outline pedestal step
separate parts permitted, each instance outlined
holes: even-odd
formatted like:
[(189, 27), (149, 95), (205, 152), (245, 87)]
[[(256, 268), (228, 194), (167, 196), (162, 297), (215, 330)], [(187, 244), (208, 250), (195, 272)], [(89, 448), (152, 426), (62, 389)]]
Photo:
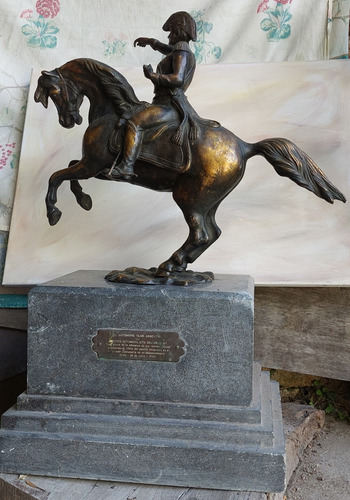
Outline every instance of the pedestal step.
[[(241, 423), (237, 422), (130, 416), (114, 414), (88, 413), (83, 410), (92, 403), (81, 398), (79, 412), (74, 412), (78, 404), (77, 398), (46, 396), (50, 411), (38, 411), (39, 398), (22, 395), (19, 399), (19, 406), (5, 413), (2, 420), (0, 460), (0, 471), (50, 475), (60, 477), (73, 477), (157, 484), (239, 490), (247, 488), (247, 482), (255, 491), (281, 491), (284, 487), (285, 466), (284, 459), (284, 445), (279, 401), (278, 384), (270, 381), (268, 372), (257, 373), (261, 388), (258, 393), (262, 395), (260, 408), (250, 408), (251, 412), (260, 415), (258, 423)], [(232, 412), (246, 414), (247, 408), (230, 407)], [(163, 404), (153, 403), (154, 408)], [(61, 411), (51, 411), (56, 407)], [(31, 403), (35, 409), (30, 409)]]

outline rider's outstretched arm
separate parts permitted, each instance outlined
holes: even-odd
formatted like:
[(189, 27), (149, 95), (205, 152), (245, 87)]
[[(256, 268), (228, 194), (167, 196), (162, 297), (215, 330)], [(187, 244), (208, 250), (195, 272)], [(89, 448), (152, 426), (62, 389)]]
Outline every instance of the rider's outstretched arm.
[(151, 42), (150, 47), (151, 45), (152, 49), (157, 51), (163, 54), (163, 55), (167, 55), (171, 53), (173, 49), (173, 46), (163, 43), (155, 39), (151, 39), (152, 44)]
[(173, 48), (171, 45), (165, 44), (153, 38), (149, 38), (142, 37), (138, 38), (134, 41), (134, 46), (138, 46), (145, 47), (146, 45), (150, 45), (153, 50), (158, 51), (164, 55), (168, 55), (172, 52)]

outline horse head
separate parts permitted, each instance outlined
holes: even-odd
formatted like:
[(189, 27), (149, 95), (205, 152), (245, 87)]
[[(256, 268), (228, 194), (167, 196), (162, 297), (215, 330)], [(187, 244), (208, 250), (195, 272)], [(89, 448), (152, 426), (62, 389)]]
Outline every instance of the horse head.
[(38, 80), (38, 85), (34, 95), (35, 102), (41, 102), (46, 109), (48, 105), (48, 98), (50, 97), (57, 109), (59, 117), (59, 123), (66, 128), (72, 128), (75, 124), (80, 125), (82, 122), (82, 118), (79, 112), (79, 110), (83, 100), (84, 94), (80, 92), (76, 84), (68, 78), (65, 79), (58, 68), (52, 71), (42, 71), (42, 73)]

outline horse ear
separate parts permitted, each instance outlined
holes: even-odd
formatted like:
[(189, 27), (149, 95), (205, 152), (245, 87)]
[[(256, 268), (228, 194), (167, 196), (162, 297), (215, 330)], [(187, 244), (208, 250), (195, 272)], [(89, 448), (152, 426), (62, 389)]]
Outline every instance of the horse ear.
[(39, 83), (38, 86), (35, 92), (34, 97), (35, 102), (41, 102), (44, 107), (47, 108), (48, 106), (48, 94), (47, 89), (44, 89)]
[[(38, 86), (35, 92), (34, 97), (35, 102), (41, 102), (46, 109), (48, 106), (48, 90), (47, 86), (53, 84), (52, 79), (59, 79), (59, 76), (54, 69), (53, 71), (42, 71), (38, 81)], [(48, 82), (45, 77), (49, 77), (51, 81)]]
[(59, 77), (55, 71), (43, 71), (40, 73), (44, 76), (52, 77), (58, 79)]

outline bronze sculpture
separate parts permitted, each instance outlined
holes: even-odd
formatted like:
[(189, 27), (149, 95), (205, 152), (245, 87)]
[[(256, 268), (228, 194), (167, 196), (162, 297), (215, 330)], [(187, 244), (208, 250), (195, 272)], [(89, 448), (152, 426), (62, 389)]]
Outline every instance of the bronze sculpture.
[[(79, 180), (94, 177), (98, 179), (124, 181), (155, 190), (173, 192), (173, 198), (182, 211), (189, 228), (189, 236), (182, 246), (157, 268), (140, 277), (138, 269), (129, 270), (133, 278), (117, 271), (110, 273), (110, 280), (147, 283), (162, 282), (178, 282), (176, 276), (180, 276), (179, 284), (188, 284), (187, 265), (195, 261), (221, 234), (214, 217), (221, 202), (242, 181), (247, 159), (260, 154), (271, 164), (279, 175), (288, 177), (296, 183), (331, 203), (335, 200), (346, 201), (344, 196), (326, 177), (309, 156), (289, 140), (282, 138), (265, 139), (254, 144), (246, 143), (216, 122), (200, 118), (188, 102), (184, 93), (192, 80), (195, 64), (187, 42), (195, 39), (195, 25), (188, 13), (180, 12), (172, 15), (162, 28), (170, 32), (168, 46), (154, 39), (138, 38), (134, 43), (141, 46), (148, 45), (166, 55), (155, 73), (150, 66), (144, 66), (144, 74), (155, 84), (155, 97), (152, 104), (139, 101), (130, 85), (120, 73), (103, 63), (89, 59), (75, 59), (50, 72), (42, 71), (35, 94), (35, 100), (47, 107), (49, 96), (58, 110), (59, 122), (63, 127), (70, 128), (82, 122), (79, 109), (85, 95), (90, 100), (89, 125), (84, 135), (82, 160), (72, 160), (68, 167), (54, 173), (50, 178), (46, 199), (47, 215), (50, 225), (57, 224), (62, 212), (56, 207), (58, 186), (67, 179), (79, 205), (88, 211), (92, 205), (91, 197), (82, 191)], [(209, 274), (199, 280), (213, 279)]]

